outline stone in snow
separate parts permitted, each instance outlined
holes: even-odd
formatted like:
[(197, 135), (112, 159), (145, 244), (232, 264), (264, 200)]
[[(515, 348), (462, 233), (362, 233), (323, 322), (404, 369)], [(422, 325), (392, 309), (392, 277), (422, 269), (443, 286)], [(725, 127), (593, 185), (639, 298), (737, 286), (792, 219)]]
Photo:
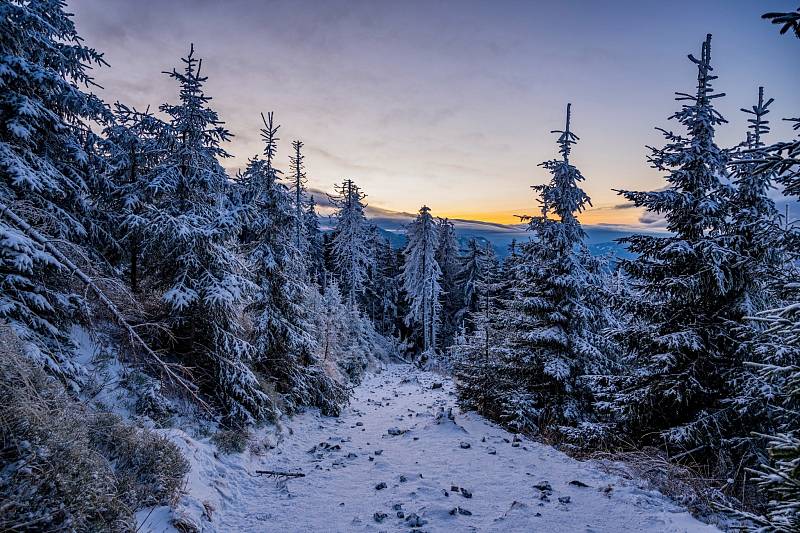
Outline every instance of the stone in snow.
[(463, 441), (461, 442), (460, 443), (460, 448), (463, 449), (468, 449), (471, 447), (470, 443)]
[(384, 482), (379, 482), (375, 487), (376, 490), (382, 490), (386, 488), (387, 488), (387, 484)]
[(569, 482), (569, 484), (575, 486), (585, 488), (589, 487), (590, 486), (586, 484), (581, 481), (577, 480), (573, 480)]
[(401, 435), (406, 432), (396, 427), (392, 427), (387, 430), (388, 434), (392, 436), (397, 436)]
[(421, 527), (427, 524), (427, 520), (421, 518), (415, 513), (410, 513), (405, 519), (410, 527)]
[(386, 513), (380, 512), (375, 512), (373, 516), (374, 520), (378, 523), (382, 523), (388, 516)]
[(564, 504), (569, 504), (571, 499), (570, 496), (563, 496), (558, 498), (559, 503)]
[(488, 449), (488, 454), (492, 455), (496, 455), (497, 453), (495, 448), (491, 447), (489, 448)]
[(364, 426), (364, 423), (359, 421), (354, 424), (359, 427)]
[(552, 487), (548, 481), (542, 481), (533, 486), (533, 488), (537, 489), (543, 492), (552, 492)]

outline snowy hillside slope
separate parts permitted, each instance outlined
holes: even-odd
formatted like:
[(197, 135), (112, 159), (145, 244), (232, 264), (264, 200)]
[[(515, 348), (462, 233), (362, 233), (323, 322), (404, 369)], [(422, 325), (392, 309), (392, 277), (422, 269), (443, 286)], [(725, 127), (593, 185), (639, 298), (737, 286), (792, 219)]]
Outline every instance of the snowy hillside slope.
[[(456, 408), (453, 384), (448, 379), (404, 365), (393, 365), (381, 373), (371, 375), (355, 391), (351, 405), (336, 419), (309, 412), (288, 421), (284, 439), (267, 453), (216, 457), (211, 446), (177, 432), (173, 435), (193, 465), (187, 490), (196, 507), (184, 506), (184, 510), (203, 531), (234, 532), (344, 532), (413, 531), (444, 532), (478, 531), (529, 532), (533, 531), (600, 532), (640, 531), (664, 533), (718, 531), (713, 527), (699, 522), (659, 493), (640, 483), (605, 473), (598, 463), (576, 461), (548, 446), (516, 437), (473, 413), (463, 414)], [(142, 531), (173, 531), (165, 508), (139, 514)], [(305, 477), (276, 480), (255, 474), (256, 469), (303, 473)]]

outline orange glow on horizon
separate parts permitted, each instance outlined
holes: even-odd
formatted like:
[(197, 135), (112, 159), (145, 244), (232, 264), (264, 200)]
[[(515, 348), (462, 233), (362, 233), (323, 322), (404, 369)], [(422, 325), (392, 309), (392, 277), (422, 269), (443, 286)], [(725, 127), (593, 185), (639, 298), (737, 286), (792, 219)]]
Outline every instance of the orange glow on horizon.
[[(613, 206), (591, 208), (584, 212), (578, 217), (581, 223), (590, 225), (605, 224), (638, 225), (642, 209), (633, 208), (621, 209)], [(470, 211), (453, 210), (434, 213), (438, 216), (456, 219), (471, 220), (503, 224), (518, 224), (521, 220), (514, 215), (522, 215), (526, 214), (539, 215), (538, 210), (522, 210)]]

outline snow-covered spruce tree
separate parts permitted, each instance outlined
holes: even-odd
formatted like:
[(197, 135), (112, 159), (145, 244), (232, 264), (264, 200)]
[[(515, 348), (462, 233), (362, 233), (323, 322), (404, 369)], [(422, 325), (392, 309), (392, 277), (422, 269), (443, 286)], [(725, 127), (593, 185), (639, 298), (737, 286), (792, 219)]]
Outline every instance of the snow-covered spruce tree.
[(734, 187), (724, 190), (730, 194), (728, 201), (730, 213), (723, 241), (740, 256), (739, 265), (742, 286), (739, 295), (742, 315), (750, 316), (775, 303), (774, 285), (787, 276), (786, 233), (774, 202), (769, 195), (769, 191), (774, 188), (776, 173), (760, 163), (769, 157), (769, 150), (764, 141), (764, 137), (770, 130), (766, 116), (773, 99), (764, 100), (763, 87), (759, 87), (757, 104), (742, 111), (753, 117), (748, 119), (749, 129), (746, 141), (731, 153), (730, 170)]
[(488, 243), (483, 248), (472, 238), (468, 244), (461, 278), (463, 282), (465, 301), (469, 303), (463, 322), (470, 328), (464, 331), (464, 336), (450, 349), (459, 402), (462, 408), (476, 411), (492, 419), (499, 419), (502, 414), (498, 409), (502, 403), (499, 399), (504, 388), (499, 379), (505, 344), (501, 338), (504, 329), (499, 322), (508, 303), (505, 298), (503, 274), (496, 256)]
[[(769, 194), (776, 176), (775, 172), (761, 163), (770, 157), (769, 149), (764, 142), (764, 137), (769, 131), (769, 123), (766, 118), (772, 99), (764, 100), (763, 88), (759, 87), (758, 104), (742, 111), (750, 115), (747, 140), (731, 153), (731, 172), (734, 186), (727, 201), (731, 212), (720, 240), (738, 255), (735, 272), (739, 279), (737, 284), (740, 288), (735, 305), (742, 316), (751, 317), (780, 304), (782, 288), (786, 281), (796, 276), (788, 249), (791, 239)], [(739, 416), (737, 434), (732, 440), (743, 453), (745, 448), (752, 448), (756, 443), (746, 430), (767, 431), (774, 428), (773, 424), (778, 415), (764, 388), (766, 383), (749, 367), (743, 367), (731, 374), (729, 387), (733, 394), (730, 403)], [(774, 344), (758, 333), (769, 326), (758, 320), (748, 320), (736, 331), (742, 358), (748, 361), (774, 364), (779, 362), (781, 350), (775, 351)]]
[(310, 195), (304, 215), (304, 228), (307, 245), (307, 249), (305, 253), (305, 261), (310, 279), (314, 283), (322, 288), (326, 274), (324, 255), (324, 246), (323, 235), (320, 229), (319, 218), (316, 208), (316, 203), (314, 197)]
[(251, 422), (264, 417), (268, 400), (248, 365), (255, 353), (254, 348), (245, 338), (240, 321), (245, 295), (254, 288), (246, 276), (245, 266), (236, 254), (233, 241), (239, 231), (238, 218), (228, 200), (229, 184), (227, 176), (217, 158), (229, 157), (222, 145), (231, 136), (209, 105), (210, 98), (202, 92), (206, 78), (201, 75), (201, 62), (195, 58), (193, 45), (184, 61), (183, 73), (176, 70), (166, 73), (178, 82), (180, 89), (179, 104), (163, 104), (159, 109), (168, 117), (170, 144), (162, 159), (152, 172), (144, 215), (149, 234), (142, 252), (154, 277), (154, 286), (164, 290), (163, 298), (169, 307), (168, 321), (173, 340), (173, 352), (196, 370), (203, 386), (218, 397), (227, 420), (239, 422)]
[(423, 206), (414, 221), (409, 224), (407, 232), (408, 241), (404, 251), (405, 261), (403, 268), (403, 288), (409, 303), (409, 310), (405, 318), (406, 324), (414, 328), (414, 336), (421, 341), (422, 354), (419, 361), (422, 365), (436, 353), (437, 329), (440, 319), (441, 304), (440, 299), (442, 290), (440, 284), (441, 270), (436, 260), (436, 254), (439, 245), (437, 225), (427, 206)]
[(306, 208), (306, 187), (307, 179), (305, 171), (305, 157), (302, 152), (303, 145), (302, 141), (296, 140), (292, 142), (292, 152), (290, 160), (291, 190), (292, 194), (295, 214), (294, 219), (294, 245), (296, 249), (305, 251), (305, 227), (303, 214)]
[(7, 322), (26, 344), (28, 356), (66, 379), (76, 371), (70, 360), (72, 346), (68, 336), (70, 324), (85, 304), (83, 297), (70, 289), (70, 270), (47, 246), (54, 247), (71, 257), (92, 232), (92, 207), (89, 201), (91, 184), (95, 181), (94, 148), (98, 140), (89, 127), (90, 122), (105, 124), (111, 119), (110, 112), (102, 101), (84, 90), (94, 84), (88, 72), (94, 66), (105, 65), (101, 54), (83, 44), (69, 15), (64, 11), (65, 2), (59, 0), (0, 1), (0, 322)]
[(347, 342), (345, 325), (348, 319), (348, 309), (342, 300), (342, 296), (335, 278), (331, 277), (325, 284), (324, 289), (314, 301), (315, 305), (314, 317), (316, 322), (314, 330), (317, 334), (317, 353), (324, 365), (336, 361)]
[(378, 234), (373, 243), (373, 251), (374, 259), (371, 271), (371, 291), (374, 296), (375, 308), (372, 318), (378, 332), (386, 337), (396, 335), (398, 326), (400, 289), (401, 282), (400, 278), (401, 272), (397, 253), (393, 248), (388, 239), (384, 238)]
[(268, 117), (261, 116), (265, 127), (260, 131), (265, 145), (263, 158), (253, 157), (239, 178), (246, 207), (244, 248), (256, 288), (247, 309), (253, 320), (254, 365), (270, 379), (279, 393), (283, 395), (289, 411), (294, 412), (302, 405), (317, 405), (327, 414), (337, 413), (340, 405), (346, 395), (339, 385), (326, 375), (315, 355), (316, 348), (313, 327), (313, 318), (307, 310), (313, 288), (309, 286), (300, 249), (295, 247), (297, 211), (290, 192), (280, 180), (279, 171), (273, 167), (272, 163), (278, 140), (277, 134), (279, 127), (273, 123), (273, 114), (269, 112)]
[(389, 242), (381, 233), (380, 229), (376, 225), (371, 225), (369, 239), (369, 255), (371, 259), (362, 297), (363, 309), (364, 313), (372, 321), (375, 328), (383, 334), (391, 334), (395, 326), (398, 284), (396, 277), (397, 273), (393, 271), (396, 258)]
[(331, 251), (333, 267), (349, 305), (355, 308), (359, 303), (359, 299), (363, 293), (372, 259), (370, 252), (370, 225), (365, 216), (363, 200), (365, 196), (357, 185), (350, 179), (345, 179), (342, 184), (335, 187), (336, 195), (329, 198), (336, 209), (335, 217), (336, 222), (331, 243)]
[(486, 282), (489, 276), (495, 276), (499, 271), (499, 262), (489, 242), (482, 246), (474, 239), (470, 239), (467, 243), (466, 250), (461, 258), (458, 276), (458, 284), (461, 290), (461, 297), (463, 305), (461, 313), (461, 320), (469, 332), (474, 331), (474, 324), (470, 317), (482, 307), (481, 285)]
[[(761, 353), (769, 354), (753, 364), (761, 377), (760, 402), (769, 406), (765, 413), (773, 427), (769, 434), (755, 434), (756, 437), (765, 439), (769, 458), (756, 468), (748, 469), (756, 486), (767, 496), (766, 507), (764, 514), (738, 513), (753, 523), (749, 530), (760, 533), (788, 533), (800, 530), (800, 355), (800, 307), (796, 302), (776, 308), (764, 311), (757, 316), (758, 322), (767, 327), (755, 337), (762, 347)], [(800, 298), (800, 291), (797, 283), (791, 283), (795, 302)]]
[(599, 332), (604, 320), (603, 303), (598, 276), (599, 262), (591, 256), (584, 243), (585, 233), (576, 217), (591, 201), (578, 184), (585, 179), (568, 158), (578, 138), (570, 129), (571, 107), (568, 103), (565, 129), (557, 131), (561, 157), (540, 164), (553, 175), (549, 184), (532, 186), (540, 195), (541, 216), (530, 217), (529, 229), (534, 238), (520, 246), (520, 257), (513, 263), (511, 294), (512, 300), (504, 318), (508, 329), (505, 334), (504, 377), (512, 386), (510, 395), (504, 398), (503, 412), (507, 422), (521, 429), (556, 429), (585, 422), (591, 409), (591, 391), (581, 378), (586, 374), (596, 374), (604, 369), (607, 347)]
[(114, 121), (104, 129), (101, 143), (106, 179), (111, 186), (100, 192), (98, 202), (107, 218), (104, 222), (116, 245), (109, 255), (111, 260), (126, 270), (131, 291), (139, 293), (140, 259), (143, 240), (148, 237), (148, 220), (144, 215), (144, 203), (148, 196), (147, 188), (154, 170), (168, 146), (170, 132), (167, 125), (148, 111), (141, 112), (118, 102), (114, 106)]
[(448, 218), (440, 218), (438, 224), (438, 246), (436, 252), (436, 260), (442, 272), (440, 283), (441, 287), (441, 325), (439, 329), (440, 340), (438, 344), (444, 351), (452, 344), (456, 335), (462, 326), (463, 316), (463, 308), (462, 291), (459, 285), (458, 277), (460, 264), (459, 247), (454, 225)]
[(639, 318), (620, 331), (618, 337), (629, 355), (625, 364), (630, 370), (620, 383), (615, 402), (618, 415), (632, 437), (647, 442), (665, 443), (670, 453), (690, 451), (695, 458), (712, 452), (711, 444), (720, 440), (719, 428), (726, 423), (725, 400), (731, 396), (728, 386), (732, 375), (743, 367), (737, 355), (736, 331), (743, 319), (741, 304), (742, 287), (737, 254), (724, 239), (731, 190), (721, 181), (727, 173), (728, 156), (715, 144), (715, 127), (726, 122), (714, 107), (713, 100), (723, 95), (712, 90), (711, 39), (709, 34), (703, 44), (700, 58), (688, 57), (698, 68), (697, 87), (694, 95), (677, 93), (677, 100), (686, 102), (671, 118), (687, 129), (686, 137), (661, 129), (668, 143), (663, 148), (651, 149), (650, 161), (653, 167), (666, 173), (667, 189), (649, 192), (619, 191), (633, 204), (665, 217), (670, 236), (637, 235), (620, 240), (638, 257), (621, 262), (640, 298), (630, 302), (629, 310)]
[[(767, 510), (762, 516), (748, 515), (755, 525), (749, 529), (761, 533), (787, 533), (800, 530), (800, 304), (800, 286), (795, 275), (785, 283), (787, 304), (763, 311), (758, 317), (758, 321), (767, 326), (758, 339), (766, 347), (771, 347), (771, 357), (761, 359), (757, 367), (766, 386), (762, 394), (767, 401), (779, 407), (780, 416), (776, 417), (777, 430), (766, 438), (770, 460), (752, 472), (760, 489), (768, 495)], [(759, 172), (777, 172), (777, 179), (784, 187), (787, 194), (800, 195), (800, 136), (791, 141), (780, 142), (768, 147), (769, 157), (762, 161)], [(783, 25), (781, 34), (791, 29), (800, 39), (800, 8), (794, 13), (768, 13), (764, 17)], [(800, 118), (791, 119), (796, 130), (800, 130)], [(797, 253), (796, 244), (792, 252)]]

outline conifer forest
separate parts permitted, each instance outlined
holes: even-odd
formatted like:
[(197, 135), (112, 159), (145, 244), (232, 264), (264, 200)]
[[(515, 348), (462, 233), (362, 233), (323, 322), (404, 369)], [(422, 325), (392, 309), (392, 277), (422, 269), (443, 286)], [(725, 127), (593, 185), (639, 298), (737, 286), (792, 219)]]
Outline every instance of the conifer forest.
[[(271, 57), (289, 70), (260, 73), (272, 82), (263, 94), (295, 94), (298, 109), (223, 96), (248, 80), (248, 69), (210, 44), (236, 38), (232, 33), (209, 39), (209, 15), (193, 40), (194, 14), (210, 8), (202, 1), (127, 2), (123, 27), (104, 29), (109, 46), (137, 41), (131, 15), (138, 10), (176, 30), (184, 52), (146, 56), (108, 57), (84, 32), (125, 1), (0, 0), (0, 531), (19, 532), (476, 532), (800, 532), (800, 224), (800, 9), (759, 3), (739, 42), (704, 31), (691, 40), (670, 43), (685, 53), (652, 57), (650, 71), (631, 72), (605, 101), (605, 86), (580, 99), (567, 89), (537, 103), (548, 112), (505, 136), (544, 147), (516, 181), (506, 152), (492, 155), (493, 121), (483, 121), (473, 141), (457, 140), (464, 152), (498, 160), (485, 168), (471, 205), (462, 209), (445, 198), (473, 188), (472, 182), (414, 183), (397, 178), (415, 169), (414, 147), (430, 142), (431, 158), (454, 158), (436, 142), (399, 138), (389, 124), (430, 120), (409, 93), (408, 112), (384, 115), (387, 125), (358, 135), (388, 145), (398, 172), (375, 181), (366, 162), (332, 181), (324, 163), (357, 156), (339, 153), (372, 90), (352, 83), (348, 112), (307, 139), (292, 119), (327, 121), (317, 102), (306, 102), (301, 56)], [(635, 85), (650, 76), (666, 90), (656, 95), (670, 109), (646, 140), (618, 133), (648, 114)], [(597, 122), (616, 115), (620, 121), (602, 126), (653, 180), (615, 179), (615, 155), (598, 155)], [(598, 239), (591, 194), (602, 189), (618, 213), (639, 213), (641, 224)], [(462, 216), (496, 192), (516, 198), (515, 220), (496, 222)], [(421, 21), (425, 10), (523, 9), (512, 2), (408, 3)], [(781, 89), (755, 78), (736, 46), (760, 53)], [(285, 42), (313, 59), (335, 43), (312, 33)], [(362, 67), (375, 77), (383, 67), (414, 77), (404, 60), (382, 57)], [(437, 95), (457, 102), (493, 77), (477, 66), (459, 94)], [(557, 61), (531, 78), (557, 77), (596, 61), (576, 56), (570, 68)], [(235, 1), (223, 9), (277, 14), (283, 3)], [(563, 40), (582, 38), (569, 19), (583, 8), (570, 4), (557, 30)], [(485, 103), (513, 109), (503, 120), (523, 122), (513, 92)], [(712, 18), (737, 11), (739, 3), (697, 2)], [(416, 200), (407, 211), (383, 206), (400, 189)], [(350, 14), (403, 5), (336, 2)], [(443, 45), (421, 52), (420, 59), (445, 70)], [(675, 40), (666, 25), (652, 17), (652, 40)], [(793, 54), (789, 62), (766, 61), (774, 46)], [(406, 26), (383, 42), (423, 35)], [(447, 162), (455, 176), (475, 159)], [(169, 96), (163, 101), (141, 101), (157, 88)], [(294, 11), (334, 5), (298, 1)], [(627, 9), (611, 1), (606, 7), (624, 20)], [(434, 138), (449, 118), (428, 122)], [(340, 24), (338, 17), (319, 16), (315, 25)], [(343, 106), (338, 91), (319, 100)], [(549, 1), (523, 7), (549, 13)], [(269, 54), (241, 45), (240, 55)], [(509, 39), (541, 39), (534, 31)], [(403, 78), (389, 84), (418, 87)]]

